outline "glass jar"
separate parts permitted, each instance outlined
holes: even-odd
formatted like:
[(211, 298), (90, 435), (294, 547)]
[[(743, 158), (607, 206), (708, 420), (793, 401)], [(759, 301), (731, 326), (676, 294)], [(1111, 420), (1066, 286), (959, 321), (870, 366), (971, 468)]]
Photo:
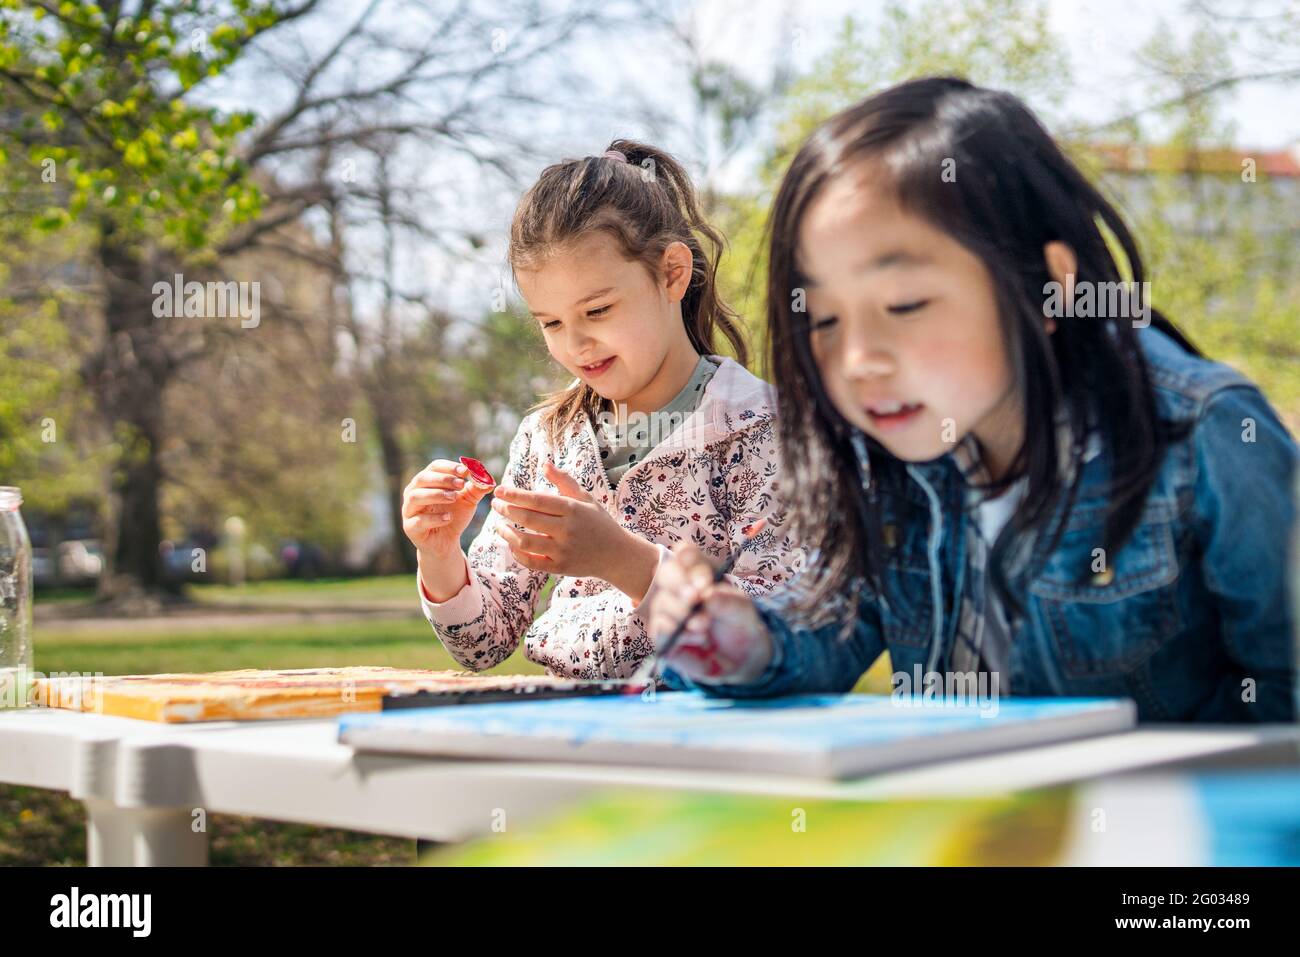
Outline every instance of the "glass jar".
[(0, 709), (22, 707), (27, 704), (32, 664), (31, 626), (33, 593), (32, 566), (32, 551), (27, 531), (19, 510), (22, 501), (20, 489), (0, 485)]

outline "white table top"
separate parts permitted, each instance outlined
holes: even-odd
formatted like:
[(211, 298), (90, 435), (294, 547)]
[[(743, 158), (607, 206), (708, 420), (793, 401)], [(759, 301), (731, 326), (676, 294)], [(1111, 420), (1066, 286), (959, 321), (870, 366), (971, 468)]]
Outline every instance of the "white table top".
[(503, 813), (523, 820), (605, 790), (690, 790), (814, 799), (873, 799), (991, 794), (1104, 777), (1186, 762), (1248, 763), (1250, 749), (1300, 767), (1300, 725), (1228, 726), (1147, 725), (1135, 731), (963, 759), (840, 782), (783, 776), (643, 767), (486, 760), (453, 760), (361, 753), (337, 742), (337, 720), (323, 719), (169, 725), (126, 718), (43, 709), (0, 712), (0, 781), (69, 791), (75, 798), (104, 800), (120, 807), (183, 807), (435, 840), (459, 840), (490, 831)]

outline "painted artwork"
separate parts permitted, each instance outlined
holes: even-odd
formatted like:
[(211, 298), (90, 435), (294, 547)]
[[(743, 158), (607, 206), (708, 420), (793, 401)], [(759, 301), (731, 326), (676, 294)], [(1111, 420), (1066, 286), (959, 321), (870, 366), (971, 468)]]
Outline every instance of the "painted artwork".
[(612, 792), (536, 821), (513, 819), (509, 831), (426, 854), (420, 863), (433, 866), (683, 866), (1300, 866), (1300, 771), (1279, 769), (1217, 774), (1144, 775), (993, 796), (935, 799), (858, 801), (677, 792), (640, 793)]
[(378, 712), (386, 699), (411, 695), (442, 696), (455, 703), (476, 695), (557, 693), (584, 683), (538, 675), (485, 675), (449, 670), (426, 670), (379, 667), (345, 667), (278, 670), (242, 670), (201, 674), (166, 674), (42, 679), (37, 682), (36, 701), (38, 705), (172, 723), (229, 720), (257, 720), (281, 718), (328, 717), (355, 712)]
[(416, 754), (596, 762), (747, 771), (753, 770), (838, 778), (946, 758), (1127, 730), (1135, 724), (1135, 706), (1126, 699), (1004, 699), (984, 704), (923, 705), (885, 695), (805, 695), (763, 700), (716, 699), (697, 692), (660, 692), (654, 695), (597, 697), (580, 699), (479, 705), (471, 710), (438, 708), (347, 717), (340, 722), (340, 740), (357, 749)]

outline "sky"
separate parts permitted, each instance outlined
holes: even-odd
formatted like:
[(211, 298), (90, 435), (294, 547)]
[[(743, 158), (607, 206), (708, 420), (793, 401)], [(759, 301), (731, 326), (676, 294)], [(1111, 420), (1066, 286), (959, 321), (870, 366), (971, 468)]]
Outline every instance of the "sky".
[[(659, 37), (631, 33), (575, 46), (572, 57), (592, 79), (590, 102), (579, 110), (584, 120), (556, 133), (556, 157), (598, 152), (614, 136), (645, 137), (690, 160), (689, 118), (691, 98), (683, 70), (674, 69), (672, 46)], [(1184, 42), (1194, 25), (1186, 12), (1189, 0), (1046, 0), (1051, 27), (1066, 47), (1073, 83), (1059, 109), (1060, 116), (1082, 122), (1115, 118), (1151, 101), (1144, 84), (1148, 71), (1135, 54), (1156, 33)], [(847, 15), (868, 27), (884, 4), (859, 0), (699, 0), (679, 5), (678, 21), (694, 36), (708, 57), (722, 61), (756, 84), (764, 84), (782, 57), (791, 58), (801, 73), (830, 49)], [(1222, 115), (1233, 127), (1222, 131), (1226, 139), (1246, 150), (1300, 149), (1300, 82), (1287, 87), (1258, 83), (1237, 88), (1224, 97)], [(714, 185), (727, 190), (749, 191), (767, 143), (761, 136), (718, 169), (709, 170)], [(600, 105), (642, 103), (683, 126), (651, 122), (637, 114), (601, 116)], [(1259, 14), (1299, 0), (1209, 0), (1222, 9)], [(1148, 133), (1159, 139), (1159, 125), (1148, 118)], [(1300, 65), (1299, 40), (1292, 65)], [(1241, 64), (1245, 69), (1260, 69), (1259, 64)]]
[[(1048, 16), (1054, 32), (1062, 38), (1068, 52), (1073, 83), (1060, 109), (1062, 116), (1102, 120), (1122, 115), (1131, 107), (1149, 102), (1142, 85), (1146, 71), (1135, 54), (1156, 32), (1184, 42), (1193, 25), (1184, 0), (1048, 0)], [(758, 84), (769, 78), (774, 63), (797, 44), (797, 63), (814, 63), (832, 45), (846, 15), (869, 23), (882, 4), (859, 0), (702, 0), (682, 7), (681, 23), (688, 24), (708, 55), (725, 62)], [(604, 96), (619, 102), (629, 88), (664, 113), (687, 123), (690, 99), (681, 76), (675, 77), (660, 41), (647, 37), (605, 38), (574, 53), (594, 78), (605, 77)], [(1239, 88), (1226, 96), (1222, 113), (1234, 127), (1226, 132), (1233, 143), (1247, 150), (1300, 149), (1300, 83), (1287, 88), (1260, 83)], [(655, 143), (662, 134), (684, 154), (680, 133), (636, 118), (612, 117), (575, 126), (567, 155), (595, 153), (614, 135), (645, 136)], [(728, 189), (750, 189), (766, 143), (760, 138), (751, 149), (741, 151), (715, 175), (715, 184)], [(1287, 0), (1213, 0), (1232, 13), (1234, 4), (1252, 14), (1271, 11)], [(1300, 63), (1299, 41), (1293, 63)]]
[[(524, 115), (545, 147), (542, 157), (524, 164), (521, 179), (530, 182), (545, 164), (562, 158), (599, 153), (614, 136), (646, 138), (691, 161), (691, 99), (677, 49), (654, 30), (632, 29), (574, 41), (565, 58), (584, 80), (571, 109), (546, 114), (538, 109)], [(1143, 69), (1134, 52), (1157, 31), (1179, 40), (1191, 29), (1184, 0), (1047, 0), (1053, 31), (1065, 41), (1074, 82), (1061, 107), (1062, 116), (1097, 120), (1123, 114), (1127, 105), (1145, 103)], [(757, 83), (765, 83), (780, 58), (793, 56), (795, 65), (815, 64), (832, 43), (848, 14), (869, 25), (881, 4), (859, 0), (698, 0), (673, 6), (679, 25), (696, 38), (708, 58), (722, 61)], [(405, 274), (427, 276), (432, 284), (445, 290), (442, 304), (456, 310), (478, 311), (506, 275), (503, 260), (504, 237), (518, 192), (471, 176), (462, 178), (453, 204), (483, 226), (489, 241), (477, 262), (467, 262), (431, 248), (411, 248), (405, 257)], [(1300, 144), (1300, 84), (1285, 88), (1256, 83), (1230, 93), (1224, 113), (1233, 122), (1232, 141), (1246, 149), (1289, 149)], [(724, 189), (752, 190), (766, 143), (761, 136), (711, 173), (713, 184)], [(331, 16), (318, 18), (309, 29), (321, 31), (324, 39), (363, 8), (367, 0), (329, 0)], [(1256, 0), (1247, 11), (1253, 14), (1296, 0)], [(436, 182), (430, 169), (429, 196), (445, 195), (447, 176)], [(227, 88), (233, 102), (247, 96), (238, 82)], [(1212, 0), (1242, 9), (1248, 0)], [(443, 10), (448, 4), (431, 0), (430, 9)], [(364, 62), (348, 69), (365, 70)]]
[[(1070, 112), (1082, 114), (1107, 110), (1142, 71), (1133, 54), (1158, 28), (1184, 38), (1189, 28), (1185, 0), (1048, 0), (1049, 17), (1054, 30), (1064, 39), (1072, 57), (1076, 87), (1066, 104)], [(787, 30), (782, 12), (793, 5), (798, 11), (792, 21), (811, 56), (827, 47), (845, 16), (861, 17), (877, 5), (851, 0), (820, 0), (814, 3), (789, 4), (788, 0), (702, 0), (696, 7), (711, 39), (710, 50), (753, 75), (759, 75)], [(1300, 94), (1293, 88), (1288, 95), (1275, 86), (1257, 84), (1232, 94), (1227, 109), (1238, 125), (1237, 143), (1246, 147), (1277, 149), (1300, 143)], [(1243, 1), (1238, 6), (1253, 13), (1279, 8), (1285, 0), (1260, 0), (1250, 4)], [(1300, 60), (1300, 43), (1298, 39), (1296, 60)]]

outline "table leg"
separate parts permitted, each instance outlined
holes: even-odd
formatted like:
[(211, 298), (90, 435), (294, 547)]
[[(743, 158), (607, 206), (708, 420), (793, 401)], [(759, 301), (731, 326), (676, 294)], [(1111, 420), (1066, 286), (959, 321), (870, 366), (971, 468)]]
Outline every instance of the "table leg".
[(98, 799), (88, 799), (84, 801), (87, 812), (87, 842), (88, 862), (89, 866), (206, 866), (208, 862), (208, 839), (205, 831), (195, 832), (192, 826), (192, 814), (189, 808), (123, 808)]

